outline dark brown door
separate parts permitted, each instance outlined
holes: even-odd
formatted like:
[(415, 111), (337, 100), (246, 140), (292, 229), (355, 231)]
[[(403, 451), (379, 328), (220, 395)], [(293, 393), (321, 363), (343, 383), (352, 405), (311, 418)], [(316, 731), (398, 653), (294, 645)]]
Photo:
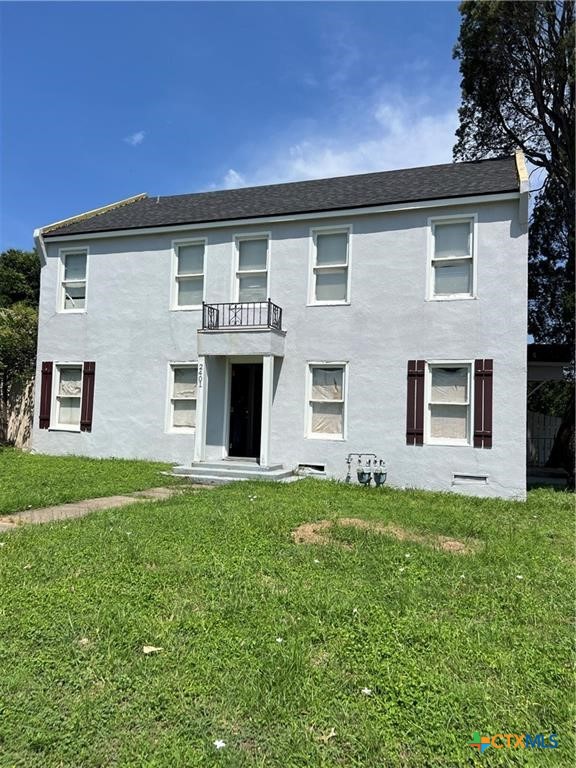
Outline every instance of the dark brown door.
[(260, 456), (261, 426), (262, 398), (262, 363), (231, 364), (231, 373), (229, 456), (257, 458)]

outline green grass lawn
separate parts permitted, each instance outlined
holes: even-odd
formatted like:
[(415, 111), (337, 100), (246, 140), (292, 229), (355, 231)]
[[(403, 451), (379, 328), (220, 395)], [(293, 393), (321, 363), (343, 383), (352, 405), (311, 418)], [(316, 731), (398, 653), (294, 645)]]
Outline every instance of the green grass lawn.
[(168, 464), (112, 459), (95, 459), (67, 456), (63, 457), (27, 454), (11, 449), (0, 449), (0, 515), (32, 508), (146, 489), (156, 486), (165, 486), (180, 481), (160, 474), (171, 468)]
[[(0, 765), (33, 768), (255, 766), (279, 768), (496, 765), (572, 766), (572, 619), (574, 595), (573, 495), (534, 491), (526, 504), (472, 499), (450, 495), (370, 489), (308, 480), (288, 485), (240, 483), (213, 490), (186, 493), (165, 502), (140, 504), (64, 523), (22, 528), (0, 538)], [(456, 555), (365, 530), (338, 528), (330, 545), (295, 544), (290, 534), (300, 523), (350, 516), (398, 526), (427, 536), (442, 535), (484, 542), (477, 555)], [(559, 749), (514, 750), (489, 748), (482, 757), (468, 745), (476, 729), (483, 733), (558, 733)], [(29, 503), (38, 504), (39, 493), (30, 482)], [(163, 649), (145, 656), (144, 644)], [(221, 738), (227, 745), (219, 751), (212, 743)]]

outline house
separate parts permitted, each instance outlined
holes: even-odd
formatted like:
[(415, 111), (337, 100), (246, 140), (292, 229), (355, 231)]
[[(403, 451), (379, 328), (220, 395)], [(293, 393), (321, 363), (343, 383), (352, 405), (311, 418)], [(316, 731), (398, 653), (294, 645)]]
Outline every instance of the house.
[(187, 467), (191, 475), (282, 477), (300, 468), (344, 480), (350, 452), (373, 453), (386, 462), (390, 485), (516, 498), (525, 496), (527, 245), (528, 184), (523, 155), (513, 157), (223, 191), (164, 197), (142, 195), (35, 230), (35, 241), (42, 263), (34, 450), (45, 453), (166, 460)]

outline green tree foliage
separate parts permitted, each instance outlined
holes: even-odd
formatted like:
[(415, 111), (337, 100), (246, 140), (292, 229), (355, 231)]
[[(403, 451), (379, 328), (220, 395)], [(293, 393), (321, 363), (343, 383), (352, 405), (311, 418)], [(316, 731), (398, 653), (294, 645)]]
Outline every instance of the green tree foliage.
[(574, 283), (575, 279), (574, 240), (574, 229), (572, 217), (563, 205), (559, 185), (551, 181), (538, 197), (531, 219), (529, 255), (529, 331), (539, 343), (561, 343), (572, 344), (574, 340), (574, 318), (575, 304)]
[(38, 314), (37, 310), (40, 278), (40, 265), (36, 253), (10, 249), (0, 254), (0, 442), (7, 440), (7, 429), (9, 414), (24, 385), (33, 375), (35, 366)]
[(23, 251), (15, 249), (8, 249), (0, 254), (0, 307), (9, 307), (13, 304), (23, 302), (31, 306), (37, 306), (39, 294), (40, 274), (40, 265), (38, 257), (34, 251)]
[(0, 309), (0, 376), (4, 377), (6, 381), (21, 383), (33, 373), (36, 354), (36, 345), (38, 314), (36, 308), (29, 306), (22, 301), (7, 308)]
[(466, 160), (509, 154), (517, 147), (522, 148), (530, 164), (543, 170), (544, 182), (534, 201), (531, 233), (529, 330), (538, 342), (574, 342), (574, 195), (575, 169), (574, 2), (506, 2), (502, 0), (469, 0), (460, 4), (461, 28), (454, 55), (460, 62), (462, 102), (459, 112), (460, 121), (454, 153), (455, 159)]

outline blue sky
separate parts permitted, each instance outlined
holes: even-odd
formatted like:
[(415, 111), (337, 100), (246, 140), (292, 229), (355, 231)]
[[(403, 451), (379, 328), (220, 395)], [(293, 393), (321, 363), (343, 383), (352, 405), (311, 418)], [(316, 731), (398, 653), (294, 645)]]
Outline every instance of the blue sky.
[(459, 101), (458, 65), (450, 57), (460, 24), (456, 2), (309, 3), (139, 3), (12, 3), (0, 4), (1, 90), (0, 248), (31, 248), (33, 228), (142, 192), (162, 195), (389, 169), (450, 161)]

